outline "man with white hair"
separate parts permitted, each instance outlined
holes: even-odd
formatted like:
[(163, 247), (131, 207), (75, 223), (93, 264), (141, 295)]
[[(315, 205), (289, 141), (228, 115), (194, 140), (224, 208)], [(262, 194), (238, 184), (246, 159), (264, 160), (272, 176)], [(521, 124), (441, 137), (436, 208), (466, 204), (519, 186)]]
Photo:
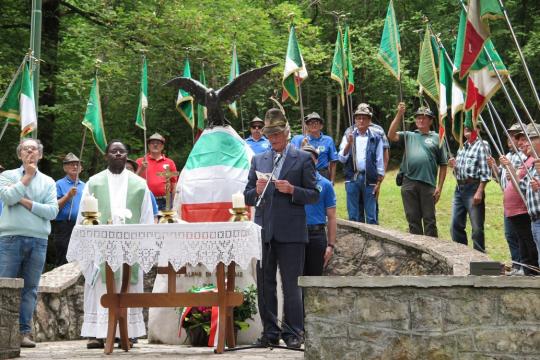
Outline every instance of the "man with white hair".
[(48, 238), (51, 229), (50, 221), (56, 218), (58, 211), (58, 207), (55, 181), (38, 170), (38, 162), (43, 156), (43, 146), (39, 140), (29, 138), (21, 140), (17, 148), (17, 156), (22, 162), (22, 166), (16, 169), (4, 171), (0, 176), (0, 199), (3, 203), (2, 215), (0, 217), (0, 277), (14, 278), (19, 277), (24, 278), (24, 286), (22, 290), (19, 319), (19, 326), (21, 337), (21, 347), (36, 347), (30, 336), (32, 328), (32, 316), (36, 306), (37, 292), (46, 257)]

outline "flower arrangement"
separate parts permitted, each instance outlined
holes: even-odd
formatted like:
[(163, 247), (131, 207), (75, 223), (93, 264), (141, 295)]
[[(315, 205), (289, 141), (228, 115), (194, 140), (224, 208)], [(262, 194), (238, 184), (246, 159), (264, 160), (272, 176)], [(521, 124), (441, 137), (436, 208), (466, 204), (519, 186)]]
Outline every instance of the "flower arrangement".
[[(213, 341), (209, 341), (213, 332), (217, 324), (217, 307), (198, 306), (200, 307), (181, 308), (180, 315), (181, 327), (185, 329), (188, 339), (193, 346), (211, 346)], [(253, 284), (242, 290), (244, 301), (240, 306), (234, 308), (233, 315), (235, 330), (245, 330), (250, 327), (246, 320), (253, 320), (253, 316), (257, 314), (257, 290)], [(216, 286), (209, 284), (202, 287), (191, 287), (190, 292), (199, 292), (214, 291)], [(237, 287), (236, 291), (240, 291)]]

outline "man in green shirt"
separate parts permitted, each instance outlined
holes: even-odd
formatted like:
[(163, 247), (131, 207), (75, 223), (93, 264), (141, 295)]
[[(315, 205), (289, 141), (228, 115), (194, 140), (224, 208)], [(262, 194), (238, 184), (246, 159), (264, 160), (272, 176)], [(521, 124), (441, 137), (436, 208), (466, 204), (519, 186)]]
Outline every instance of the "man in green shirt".
[[(438, 237), (435, 213), (435, 205), (440, 197), (446, 175), (447, 163), (447, 154), (444, 147), (440, 147), (437, 133), (430, 131), (434, 116), (431, 110), (421, 106), (415, 114), (416, 131), (398, 131), (402, 119), (405, 113), (406, 108), (404, 103), (399, 103), (398, 111), (389, 128), (388, 137), (390, 141), (404, 143), (404, 156), (399, 170), (403, 175), (403, 181), (401, 191), (402, 199), (410, 233)], [(437, 169), (439, 174), (437, 183)]]

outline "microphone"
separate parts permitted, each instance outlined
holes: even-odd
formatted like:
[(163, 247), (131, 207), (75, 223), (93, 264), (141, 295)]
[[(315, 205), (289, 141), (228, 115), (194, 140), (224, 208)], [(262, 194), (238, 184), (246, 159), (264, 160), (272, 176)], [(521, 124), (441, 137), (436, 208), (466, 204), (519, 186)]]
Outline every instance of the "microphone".
[(276, 158), (274, 161), (274, 163), (273, 168), (271, 173), (270, 178), (266, 184), (261, 195), (259, 197), (255, 206), (255, 207), (259, 207), (264, 197), (268, 187), (272, 180), (274, 176), (274, 174), (277, 168), (277, 166), (281, 160), (283, 156), (283, 153), (280, 153)]

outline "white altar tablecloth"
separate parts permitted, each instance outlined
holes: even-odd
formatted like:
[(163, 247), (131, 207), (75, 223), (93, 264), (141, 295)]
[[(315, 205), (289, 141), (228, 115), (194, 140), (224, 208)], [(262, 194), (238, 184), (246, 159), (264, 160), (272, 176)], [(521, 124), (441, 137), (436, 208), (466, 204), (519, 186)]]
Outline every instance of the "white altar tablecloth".
[(212, 270), (220, 261), (227, 265), (233, 261), (243, 269), (247, 269), (253, 258), (261, 259), (261, 227), (252, 222), (214, 222), (212, 223), (200, 223), (124, 225), (77, 225), (73, 230), (66, 257), (69, 262), (77, 261), (82, 270), (93, 264), (98, 265), (106, 261), (114, 272), (124, 263), (131, 265), (138, 263), (144, 272), (148, 272), (154, 265), (165, 266), (170, 262), (176, 271), (186, 264), (194, 265), (201, 264)]

